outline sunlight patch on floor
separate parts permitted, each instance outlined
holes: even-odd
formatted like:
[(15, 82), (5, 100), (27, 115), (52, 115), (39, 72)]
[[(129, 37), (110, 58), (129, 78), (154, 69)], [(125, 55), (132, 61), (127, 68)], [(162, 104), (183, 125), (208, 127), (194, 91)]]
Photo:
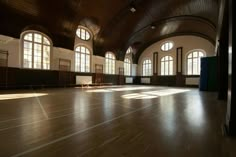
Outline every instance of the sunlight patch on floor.
[(175, 94), (182, 93), (190, 91), (189, 89), (178, 89), (172, 88), (170, 89), (158, 90), (154, 91), (142, 92), (138, 93), (126, 94), (121, 96), (122, 98), (127, 99), (152, 99), (162, 96), (172, 95)]
[(1, 94), (0, 96), (0, 100), (7, 100), (16, 99), (29, 98), (42, 96), (49, 95), (46, 93), (23, 93), (19, 94)]
[(122, 91), (129, 91), (136, 90), (151, 89), (155, 87), (124, 87), (122, 88), (114, 88), (104, 89), (100, 89), (88, 90), (85, 92), (91, 93), (92, 92), (96, 92), (94, 93), (98, 92), (97, 93), (103, 92), (107, 92)]

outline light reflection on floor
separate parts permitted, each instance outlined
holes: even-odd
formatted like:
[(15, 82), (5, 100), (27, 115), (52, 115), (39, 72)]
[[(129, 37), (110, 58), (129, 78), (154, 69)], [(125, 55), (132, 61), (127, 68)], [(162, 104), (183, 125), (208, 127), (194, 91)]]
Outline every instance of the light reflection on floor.
[(87, 85), (89, 86), (78, 87), (74, 87), (79, 89), (83, 88), (81, 89), (94, 89), (107, 88), (117, 88), (122, 87), (122, 85), (118, 85), (106, 86), (100, 85), (102, 86), (93, 86)]
[(7, 100), (16, 99), (29, 98), (42, 96), (49, 95), (46, 93), (22, 93), (18, 94), (1, 94), (0, 96), (0, 100)]
[(95, 94), (96, 92), (99, 93), (109, 92), (120, 91), (129, 91), (136, 90), (151, 89), (155, 87), (125, 87), (123, 88), (113, 88), (103, 89), (99, 89), (87, 90), (86, 92), (90, 93), (94, 92)]
[(157, 97), (170, 95), (186, 92), (191, 91), (188, 89), (179, 89), (172, 88), (168, 89), (162, 90), (151, 91), (145, 92), (135, 93), (122, 95), (121, 97), (125, 99), (150, 99), (157, 98)]

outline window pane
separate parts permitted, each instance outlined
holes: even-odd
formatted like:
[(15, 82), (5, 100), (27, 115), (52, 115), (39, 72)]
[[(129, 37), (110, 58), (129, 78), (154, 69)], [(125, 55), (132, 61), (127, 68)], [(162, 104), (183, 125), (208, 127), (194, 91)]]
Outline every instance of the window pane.
[(24, 36), (24, 40), (32, 41), (33, 37), (32, 33), (29, 33)]
[(200, 75), (201, 63), (201, 58), (199, 56), (198, 61), (198, 68), (197, 66), (198, 70), (196, 71), (198, 71), (198, 75)]
[(23, 67), (26, 68), (46, 69), (50, 69), (50, 43), (48, 39), (41, 34), (37, 33), (29, 33), (25, 35), (23, 39), (24, 39), (23, 46)]
[(142, 64), (143, 68), (143, 76), (151, 76), (152, 74), (152, 69), (151, 60), (147, 60), (143, 61), (143, 66)]
[(90, 72), (90, 55), (89, 55), (90, 53), (88, 49), (86, 47), (82, 46), (78, 46), (76, 49), (75, 64), (76, 67), (75, 68), (76, 71), (79, 72)]
[(190, 75), (200, 75), (200, 58), (204, 56), (204, 54), (200, 51), (194, 51), (188, 55), (187, 64), (187, 74)]
[(194, 58), (193, 61), (193, 74), (196, 75), (198, 74), (198, 58)]
[(165, 73), (165, 65), (164, 67), (165, 63), (163, 62), (161, 62), (161, 75), (164, 75)]
[(192, 58), (193, 56), (192, 52), (191, 54), (188, 55), (188, 58)]
[(162, 58), (161, 61), (161, 75), (173, 75), (173, 67), (174, 69), (173, 64), (173, 58), (170, 56), (166, 56)]
[(43, 69), (49, 69), (50, 67), (50, 47), (48, 46), (44, 46), (43, 51)]
[(199, 52), (199, 57), (203, 57), (204, 56), (202, 52)]
[(173, 75), (173, 61), (170, 61), (169, 70), (169, 75)]
[(193, 52), (193, 57), (195, 57), (193, 58), (198, 57), (198, 52), (196, 51), (197, 52)]
[(89, 72), (90, 70), (90, 56), (88, 55), (86, 55), (86, 72)]
[[(23, 54), (24, 52), (23, 61), (24, 59), (23, 63), (23, 67), (26, 68), (32, 68), (32, 61), (33, 53), (32, 44), (33, 46), (32, 42), (30, 42), (24, 41), (24, 45), (23, 48), (24, 46)], [(32, 33), (31, 36), (32, 38)]]
[(49, 40), (45, 37), (43, 39), (43, 44), (50, 45), (50, 44)]
[(169, 70), (169, 65), (167, 60), (165, 63), (165, 75), (168, 75), (168, 70), (169, 72), (168, 68)]
[(124, 74), (128, 76), (128, 75), (132, 75), (130, 74), (131, 68), (131, 64), (129, 59), (127, 57), (124, 62)]
[(105, 59), (105, 72), (108, 74), (115, 74), (115, 58), (114, 54), (110, 53), (109, 51), (107, 54), (106, 52)]
[(172, 49), (174, 45), (173, 42), (165, 42), (165, 43), (161, 45), (161, 50), (164, 51), (168, 51)]
[(90, 38), (90, 33), (86, 30), (82, 28), (78, 28), (76, 32), (76, 34), (80, 39), (85, 40), (89, 40)]
[(187, 74), (190, 75), (192, 75), (192, 59), (188, 59), (187, 63), (188, 61), (188, 66), (187, 69), (188, 67), (187, 71), (188, 70)]
[(129, 47), (126, 52), (126, 54), (128, 54), (132, 52), (133, 51), (131, 47)]
[(34, 42), (41, 43), (42, 43), (42, 35), (40, 34), (35, 33), (34, 36)]

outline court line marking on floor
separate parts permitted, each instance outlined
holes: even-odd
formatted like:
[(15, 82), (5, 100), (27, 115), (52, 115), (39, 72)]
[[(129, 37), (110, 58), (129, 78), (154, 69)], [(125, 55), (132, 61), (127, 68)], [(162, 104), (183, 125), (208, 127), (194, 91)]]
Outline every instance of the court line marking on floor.
[[(64, 117), (71, 115), (76, 115), (77, 113), (81, 113), (81, 110), (80, 112), (78, 111), (79, 112), (75, 112), (67, 114), (66, 114), (59, 116), (51, 118), (39, 120), (37, 121), (35, 121), (28, 123), (23, 124), (10, 127), (6, 128), (4, 128), (0, 129), (0, 131), (5, 131), (6, 130), (15, 128), (29, 125), (39, 123), (45, 121), (56, 119)], [(98, 108), (94, 108), (90, 110), (87, 111), (89, 111), (99, 109), (102, 107), (96, 107)]]
[[(12, 118), (0, 121), (0, 125), (2, 123), (7, 123), (7, 122), (19, 120), (24, 119), (33, 118), (34, 116), (32, 115), (30, 116), (26, 116), (14, 118)], [(59, 112), (62, 112), (67, 110), (74, 109), (74, 105), (73, 107), (63, 109), (50, 112), (47, 113), (51, 114)], [(130, 107), (128, 107), (120, 104), (115, 101), (120, 101), (120, 99), (118, 99), (113, 102), (112, 103), (117, 105), (117, 104), (126, 108), (134, 109), (136, 108)], [(95, 106), (100, 105), (104, 103), (108, 103), (111, 101), (107, 101), (103, 102), (94, 103), (90, 106)], [(41, 115), (41, 113), (40, 113), (36, 115)], [(47, 118), (50, 119), (52, 118)], [(72, 112), (71, 114), (73, 114)], [(1, 128), (0, 130), (1, 132)]]
[(116, 120), (130, 115), (139, 111), (143, 110), (152, 106), (153, 105), (148, 105), (150, 106), (143, 107), (127, 113), (121, 115), (111, 119), (95, 125), (79, 131), (65, 136), (59, 138), (51, 141), (52, 142), (48, 142), (39, 146), (29, 149), (20, 153), (16, 154), (10, 157), (19, 157), (35, 151), (45, 147), (56, 143), (67, 139), (74, 136), (85, 132), (101, 126), (108, 123)]
[(48, 119), (49, 119), (48, 115), (46, 111), (41, 103), (41, 102), (35, 92), (34, 91), (34, 96), (41, 109), (43, 113), (47, 120)]
[[(38, 123), (46, 121), (60, 118), (65, 117), (72, 115), (76, 115), (77, 113), (81, 113), (81, 111), (77, 111), (77, 112), (70, 113), (54, 117), (46, 119), (43, 119), (27, 123), (25, 123), (18, 125), (13, 126), (5, 128), (0, 128), (0, 132), (3, 131), (15, 128), (29, 125)], [(86, 111), (90, 111), (99, 109), (102, 109), (102, 107), (95, 107)], [(108, 106), (110, 107), (103, 108), (106, 109), (110, 108), (113, 106)], [(121, 107), (120, 104), (119, 106)], [(131, 109), (133, 108), (128, 108)], [(114, 104), (116, 104), (115, 102)], [(134, 111), (134, 108), (133, 109)]]
[[(10, 129), (16, 128), (18, 127), (25, 126), (38, 123), (49, 120), (57, 119), (58, 118), (65, 117), (71, 115), (76, 115), (77, 113), (81, 113), (81, 111), (77, 111), (79, 112), (74, 112), (58, 116), (46, 119), (43, 119), (27, 123), (25, 123), (18, 125), (13, 126), (5, 128), (0, 128), (0, 132), (3, 131)], [(6, 122), (20, 119), (29, 118), (27, 117), (21, 117), (23, 118), (19, 118), (7, 120), (4, 122), (0, 122), (0, 124), (2, 123), (6, 123)], [(124, 105), (118, 105), (118, 106), (130, 109), (133, 109), (134, 111), (135, 108), (123, 106)], [(94, 108), (87, 110), (89, 111), (98, 109), (102, 109), (102, 107), (95, 107)], [(117, 103), (113, 103), (113, 105), (117, 105)], [(103, 108), (106, 109), (111, 107), (106, 107), (108, 108)], [(95, 105), (97, 106), (99, 104)]]

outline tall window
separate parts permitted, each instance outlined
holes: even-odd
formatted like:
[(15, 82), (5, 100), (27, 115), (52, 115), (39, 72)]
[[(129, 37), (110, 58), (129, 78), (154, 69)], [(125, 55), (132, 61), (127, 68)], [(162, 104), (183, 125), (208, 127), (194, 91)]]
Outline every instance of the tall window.
[(105, 56), (105, 73), (108, 74), (115, 74), (115, 57), (113, 53), (109, 52), (107, 52)]
[(149, 59), (145, 60), (143, 62), (142, 68), (143, 66), (143, 72), (142, 70), (143, 76), (151, 76), (152, 74), (152, 67), (151, 60)]
[(44, 35), (38, 33), (32, 32), (33, 33), (28, 33), (23, 36), (23, 66), (24, 68), (43, 69), (50, 69), (50, 53), (51, 47), (50, 49), (51, 44), (48, 38)]
[(203, 52), (196, 50), (197, 51), (193, 51), (187, 55), (187, 75), (200, 75), (200, 58), (204, 56)]
[(90, 72), (90, 52), (86, 47), (82, 46), (78, 46), (77, 48), (76, 46), (75, 53), (75, 71), (80, 72)]
[(124, 64), (124, 73), (126, 76), (130, 76), (131, 74), (131, 63), (130, 59), (126, 58), (125, 57)]
[(166, 56), (162, 58), (161, 61), (161, 75), (173, 75), (173, 58), (170, 56)]

